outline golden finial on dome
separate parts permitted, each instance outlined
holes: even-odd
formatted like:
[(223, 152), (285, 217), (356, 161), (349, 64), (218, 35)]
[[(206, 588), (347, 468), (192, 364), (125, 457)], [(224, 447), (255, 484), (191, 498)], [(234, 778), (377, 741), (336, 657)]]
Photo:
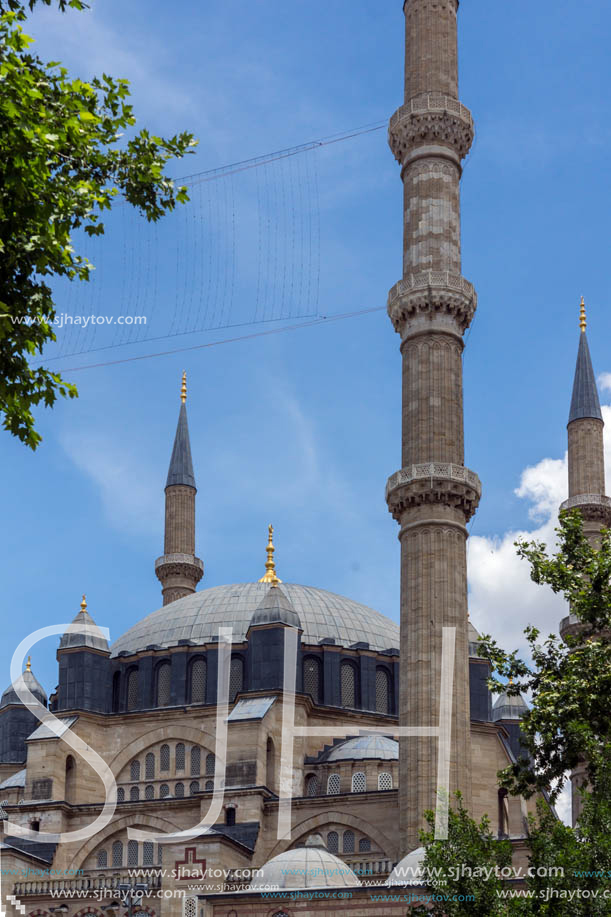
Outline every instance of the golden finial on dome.
[(265, 564), (266, 572), (263, 577), (259, 579), (259, 582), (265, 583), (269, 583), (274, 586), (282, 582), (278, 577), (275, 570), (274, 553), (275, 549), (273, 543), (273, 526), (270, 524), (268, 528), (269, 536), (267, 548), (267, 560)]
[(587, 320), (586, 319), (586, 311), (584, 299), (582, 295), (580, 305), (580, 321), (579, 319), (580, 328), (582, 333), (586, 331)]
[(81, 611), (84, 612), (87, 610), (87, 603), (85, 594), (82, 595), (82, 600), (80, 604)]
[(28, 656), (26, 667), (25, 671), (29, 673), (30, 671), (31, 673), (31, 656)]
[(186, 371), (183, 371), (182, 377), (181, 394), (181, 401), (184, 405), (186, 402), (187, 394)]

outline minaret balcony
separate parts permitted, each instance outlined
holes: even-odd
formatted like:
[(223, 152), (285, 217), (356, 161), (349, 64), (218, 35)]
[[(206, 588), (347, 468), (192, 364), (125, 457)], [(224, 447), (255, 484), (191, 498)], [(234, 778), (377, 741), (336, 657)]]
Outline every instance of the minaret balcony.
[(450, 148), (455, 154), (459, 162), (469, 152), (474, 136), (474, 126), (472, 116), (468, 108), (456, 99), (438, 92), (430, 92), (416, 96), (403, 105), (394, 113), (389, 122), (388, 139), (389, 145), (396, 160), (404, 166), (415, 148), (424, 144), (441, 144)]
[(477, 474), (464, 466), (455, 464), (431, 462), (415, 464), (401, 469), (389, 477), (386, 488), (386, 499), (389, 509), (396, 520), (401, 522), (401, 516), (406, 509), (424, 504), (445, 504), (463, 511), (467, 521), (473, 515), (478, 505), (481, 494), (481, 482)]
[(388, 295), (388, 314), (396, 331), (404, 336), (406, 331), (437, 330), (462, 335), (472, 321), (477, 305), (477, 296), (473, 285), (460, 274), (449, 271), (428, 270), (408, 274), (392, 287)]

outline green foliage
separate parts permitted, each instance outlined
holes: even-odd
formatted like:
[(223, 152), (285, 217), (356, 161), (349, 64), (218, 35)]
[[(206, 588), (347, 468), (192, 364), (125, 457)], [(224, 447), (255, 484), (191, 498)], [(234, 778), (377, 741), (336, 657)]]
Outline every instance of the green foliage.
[(507, 841), (498, 839), (491, 833), (489, 820), (485, 815), (478, 825), (470, 816), (463, 805), (461, 794), (456, 793), (457, 804), (456, 809), (449, 808), (448, 840), (434, 840), (435, 815), (432, 811), (425, 814), (430, 830), (421, 832), (421, 841), (426, 850), (423, 866), (427, 891), (444, 899), (415, 909), (413, 914), (437, 917), (466, 917), (470, 915), (485, 917), (499, 917), (508, 913), (506, 903), (499, 894), (503, 886), (500, 870), (511, 865), (511, 844)]
[[(0, 0), (0, 410), (5, 428), (34, 450), (40, 441), (31, 408), (40, 403), (52, 407), (58, 395), (74, 397), (77, 389), (46, 368), (30, 368), (29, 359), (42, 352), (45, 343), (56, 339), (53, 329), (55, 308), (48, 280), (56, 276), (88, 281), (93, 266), (73, 249), (72, 232), (81, 226), (90, 236), (104, 234), (103, 212), (109, 210), (119, 195), (149, 220), (155, 221), (177, 204), (188, 201), (186, 187), (177, 187), (165, 173), (167, 162), (193, 151), (196, 141), (186, 131), (169, 139), (153, 136), (143, 129), (126, 140), (123, 135), (137, 123), (129, 100), (129, 82), (105, 75), (87, 82), (69, 76), (66, 69), (54, 62), (46, 63), (31, 53), (32, 39), (20, 28), (26, 12), (20, 0)], [(60, 9), (86, 7), (82, 0), (57, 0)], [(29, 0), (30, 10), (37, 0)]]
[(490, 658), (499, 676), (514, 678), (514, 683), (507, 688), (499, 679), (492, 679), (493, 690), (507, 689), (508, 693), (531, 692), (532, 707), (523, 717), (521, 727), (530, 759), (524, 758), (500, 773), (501, 782), (511, 793), (529, 796), (535, 791), (553, 787), (550, 798), (555, 799), (563, 786), (567, 773), (585, 758), (588, 762), (588, 776), (594, 790), (608, 751), (607, 741), (611, 733), (611, 571), (611, 533), (605, 530), (601, 533), (599, 550), (592, 548), (583, 534), (581, 517), (578, 511), (561, 514), (558, 530), (559, 547), (556, 555), (550, 557), (544, 544), (521, 542), (517, 544), (519, 555), (531, 563), (531, 578), (537, 583), (546, 585), (565, 598), (578, 626), (578, 633), (563, 640), (552, 634), (542, 639), (538, 629), (530, 625), (525, 631), (532, 658), (532, 666), (518, 659), (517, 652), (506, 653), (488, 636), (481, 637), (482, 652)]

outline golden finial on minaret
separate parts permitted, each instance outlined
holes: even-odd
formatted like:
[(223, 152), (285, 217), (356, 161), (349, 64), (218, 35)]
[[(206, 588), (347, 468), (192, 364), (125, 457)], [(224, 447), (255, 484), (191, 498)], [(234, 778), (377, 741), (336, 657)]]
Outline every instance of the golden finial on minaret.
[(31, 656), (28, 656), (25, 672), (31, 672)]
[(181, 401), (184, 405), (186, 402), (187, 394), (186, 371), (183, 371), (182, 377), (181, 394)]
[(275, 570), (274, 553), (275, 549), (273, 543), (273, 526), (270, 524), (268, 528), (269, 536), (267, 548), (267, 560), (265, 564), (266, 572), (263, 577), (259, 579), (259, 582), (265, 583), (269, 583), (274, 586), (282, 582), (278, 577)]
[(85, 594), (82, 595), (82, 600), (80, 604), (81, 611), (84, 612), (87, 610), (87, 603)]
[(586, 327), (587, 323), (586, 318), (586, 311), (584, 299), (582, 295), (580, 305), (580, 318), (579, 322), (582, 333), (586, 331)]

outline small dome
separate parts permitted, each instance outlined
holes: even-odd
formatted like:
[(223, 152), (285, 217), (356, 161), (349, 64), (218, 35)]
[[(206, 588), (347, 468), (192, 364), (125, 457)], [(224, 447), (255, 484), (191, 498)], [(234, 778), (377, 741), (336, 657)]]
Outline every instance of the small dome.
[(508, 695), (506, 691), (503, 691), (496, 700), (493, 706), (492, 717), (493, 721), (510, 720), (520, 720), (524, 714), (529, 709), (521, 694), (513, 695)]
[(59, 649), (84, 647), (109, 652), (109, 644), (87, 610), (87, 603), (84, 595), (80, 610), (71, 623), (70, 630), (63, 634), (60, 641)]
[(390, 760), (398, 760), (399, 754), (399, 746), (396, 740), (380, 735), (370, 735), (349, 739), (334, 746), (328, 753), (324, 759), (329, 762), (344, 760), (360, 760), (367, 759)]
[(328, 852), (320, 835), (310, 835), (304, 845), (284, 852), (269, 860), (262, 868), (259, 875), (251, 883), (251, 890), (275, 888), (286, 889), (355, 887), (360, 886), (361, 882), (345, 862)]
[(26, 687), (42, 704), (47, 705), (47, 694), (34, 675), (30, 668), (30, 663), (28, 659), (28, 664), (25, 671), (19, 676), (17, 680), (4, 691), (0, 700), (0, 709), (11, 704), (23, 704), (16, 691), (16, 687)]
[(291, 626), (299, 629), (301, 626), (299, 617), (293, 606), (279, 586), (272, 585), (255, 611), (250, 621), (250, 626), (269, 624), (281, 624)]
[(468, 639), (469, 655), (471, 658), (476, 657), (483, 658), (481, 655), (481, 649), (478, 642), (481, 636), (469, 619), (468, 624)]
[(422, 884), (423, 876), (423, 866), (425, 855), (425, 847), (419, 847), (408, 854), (395, 866), (385, 884), (387, 886), (399, 886), (418, 885)]

